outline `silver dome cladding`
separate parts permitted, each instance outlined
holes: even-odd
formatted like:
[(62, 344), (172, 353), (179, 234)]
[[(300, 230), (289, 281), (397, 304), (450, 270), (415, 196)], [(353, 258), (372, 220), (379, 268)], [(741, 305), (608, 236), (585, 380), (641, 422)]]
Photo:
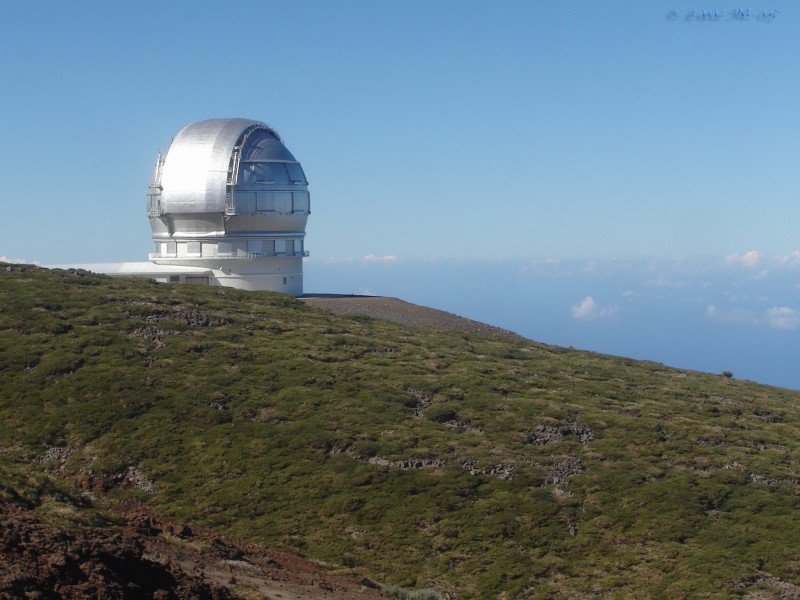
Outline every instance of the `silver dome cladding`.
[[(257, 181), (271, 183), (270, 170), (287, 169), (292, 183), (301, 185), (306, 183), (299, 164), (274, 130), (261, 122), (238, 118), (234, 119), (212, 119), (188, 125), (178, 132), (161, 160), (153, 181), (158, 187), (158, 209), (160, 213), (230, 213), (236, 209), (232, 206), (232, 186), (238, 182), (245, 185)], [(248, 166), (251, 170), (239, 169), (241, 160), (242, 167)], [(245, 178), (239, 179), (239, 173), (245, 174)]]

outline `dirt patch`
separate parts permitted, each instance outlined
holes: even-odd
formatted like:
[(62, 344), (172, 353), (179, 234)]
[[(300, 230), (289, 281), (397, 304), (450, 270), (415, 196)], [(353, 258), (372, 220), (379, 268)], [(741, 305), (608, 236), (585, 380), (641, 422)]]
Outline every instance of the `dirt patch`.
[(396, 298), (374, 296), (314, 296), (310, 295), (301, 298), (306, 304), (324, 309), (336, 314), (351, 315), (359, 315), (386, 320), (401, 324), (430, 329), (474, 334), (495, 335), (519, 339), (524, 339), (517, 334), (507, 330), (469, 319), (447, 312), (410, 303)]
[(212, 529), (198, 528), (157, 518), (140, 504), (120, 511), (120, 524), (112, 527), (87, 527), (61, 526), (42, 521), (34, 510), (12, 503), (0, 503), (0, 598), (95, 599), (157, 598), (167, 600), (250, 598), (293, 600), (376, 600), (382, 597), (376, 584), (366, 579), (359, 580), (331, 574), (318, 564), (287, 553), (268, 550), (248, 542), (219, 534)]

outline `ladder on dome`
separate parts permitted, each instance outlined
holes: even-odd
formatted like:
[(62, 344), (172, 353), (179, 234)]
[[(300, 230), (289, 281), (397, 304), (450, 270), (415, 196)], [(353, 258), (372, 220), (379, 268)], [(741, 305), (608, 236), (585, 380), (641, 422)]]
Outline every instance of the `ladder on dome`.
[(149, 186), (148, 199), (148, 217), (162, 217), (164, 213), (161, 201), (161, 196), (163, 189), (161, 185), (161, 180), (164, 163), (164, 159), (163, 154), (159, 153), (152, 179)]
[(234, 187), (236, 183), (240, 160), (240, 146), (235, 146), (229, 164), (226, 185), (226, 200), (225, 213), (226, 217), (236, 215), (236, 210), (234, 192)]

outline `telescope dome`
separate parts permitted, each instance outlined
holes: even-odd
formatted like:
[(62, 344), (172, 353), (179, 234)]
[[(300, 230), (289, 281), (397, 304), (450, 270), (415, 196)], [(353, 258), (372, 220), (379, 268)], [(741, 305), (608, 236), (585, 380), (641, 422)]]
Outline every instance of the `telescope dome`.
[(270, 290), (302, 295), (302, 258), (309, 255), (305, 248), (305, 228), (310, 209), (308, 186), (303, 169), (275, 130), (262, 122), (238, 118), (212, 119), (188, 125), (177, 133), (164, 153), (159, 155), (151, 180), (148, 198), (148, 214), (153, 234), (154, 252), (149, 256), (154, 263), (211, 268), (213, 276), (209, 283), (251, 290)]

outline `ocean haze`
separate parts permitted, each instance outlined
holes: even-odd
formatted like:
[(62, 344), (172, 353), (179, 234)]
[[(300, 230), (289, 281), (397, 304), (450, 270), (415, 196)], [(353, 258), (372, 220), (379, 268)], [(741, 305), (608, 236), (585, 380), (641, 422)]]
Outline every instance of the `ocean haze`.
[(508, 329), (539, 342), (665, 363), (671, 366), (713, 373), (733, 372), (735, 377), (800, 390), (800, 376), (792, 360), (800, 324), (800, 275), (794, 255), (779, 257), (749, 253), (721, 258), (614, 260), (507, 259), (503, 260), (404, 260), (391, 256), (369, 256), (358, 259), (311, 259), (306, 263), (305, 291), (393, 296)]

